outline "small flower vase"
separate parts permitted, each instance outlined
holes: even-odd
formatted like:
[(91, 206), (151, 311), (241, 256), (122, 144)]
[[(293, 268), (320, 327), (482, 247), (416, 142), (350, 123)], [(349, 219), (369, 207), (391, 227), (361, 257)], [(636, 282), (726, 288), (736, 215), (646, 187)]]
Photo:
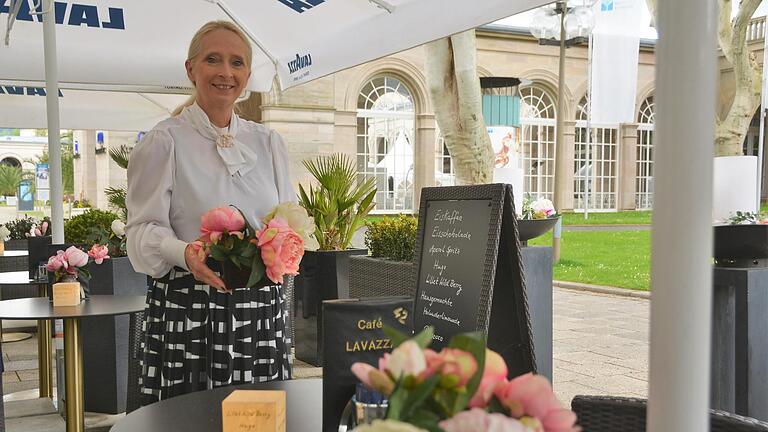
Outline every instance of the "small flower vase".
[[(225, 284), (228, 289), (233, 289), (246, 287), (249, 279), (250, 278), (251, 268), (244, 266), (238, 268), (235, 264), (228, 260), (221, 263), (222, 274), (222, 278)], [(273, 284), (265, 275), (261, 280), (253, 286), (258, 288)]]
[(66, 275), (58, 282), (52, 285), (53, 307), (66, 306), (78, 306), (84, 297), (84, 291), (81, 284), (74, 275)]

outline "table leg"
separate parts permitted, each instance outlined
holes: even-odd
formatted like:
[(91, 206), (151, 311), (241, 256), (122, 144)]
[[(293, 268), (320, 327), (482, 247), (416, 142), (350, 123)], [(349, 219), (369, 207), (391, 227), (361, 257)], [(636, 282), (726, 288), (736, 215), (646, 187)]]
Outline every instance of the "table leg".
[[(39, 383), (39, 397), (53, 398), (53, 384), (52, 373), (51, 350), (51, 320), (38, 320), (38, 341)], [(48, 296), (47, 291), (47, 284), (39, 284), (40, 297), (46, 298)]]
[(66, 318), (64, 322), (65, 389), (66, 427), (66, 432), (84, 432), (84, 396), (83, 385), (82, 344), (79, 321), (75, 318)]

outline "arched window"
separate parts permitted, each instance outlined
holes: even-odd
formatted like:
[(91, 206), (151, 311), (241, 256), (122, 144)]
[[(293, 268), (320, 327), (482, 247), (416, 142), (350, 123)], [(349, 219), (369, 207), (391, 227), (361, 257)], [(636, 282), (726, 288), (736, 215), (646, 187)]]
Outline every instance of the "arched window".
[[(618, 158), (618, 125), (590, 124), (591, 138), (587, 146), (587, 138), (588, 100), (585, 95), (581, 100), (577, 108), (574, 162), (574, 210), (585, 210), (585, 203), (591, 211), (598, 210), (615, 210), (617, 206)], [(585, 201), (585, 192), (588, 186), (590, 191), (589, 199)]]
[(376, 179), (377, 192), (375, 213), (413, 212), (413, 186), (415, 113), (413, 100), (410, 90), (399, 80), (389, 76), (380, 76), (372, 79), (363, 86), (358, 95), (357, 136), (357, 161), (358, 179), (372, 178)]
[(637, 118), (638, 126), (638, 136), (636, 158), (636, 209), (651, 209), (653, 204), (653, 146), (655, 115), (655, 106), (653, 96), (650, 96), (643, 101), (640, 107)]
[(522, 151), (523, 185), (524, 193), (530, 194), (534, 198), (543, 197), (553, 199), (554, 186), (556, 109), (552, 98), (542, 89), (534, 85), (520, 89), (521, 99), (521, 109), (520, 120), (522, 128)]
[(21, 162), (17, 159), (13, 157), (7, 157), (1, 160), (0, 162), (1, 164), (13, 167), (20, 168), (21, 168)]
[(455, 171), (449, 150), (445, 144), (443, 136), (438, 126), (436, 124), (435, 131), (435, 182), (436, 186), (451, 186), (455, 185)]

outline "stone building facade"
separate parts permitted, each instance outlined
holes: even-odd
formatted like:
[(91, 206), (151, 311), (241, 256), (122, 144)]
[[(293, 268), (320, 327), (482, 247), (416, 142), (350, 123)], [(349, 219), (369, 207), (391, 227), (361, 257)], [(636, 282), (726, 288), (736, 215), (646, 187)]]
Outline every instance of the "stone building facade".
[[(263, 123), (283, 135), (289, 151), (294, 182), (306, 184), (311, 179), (302, 164), (303, 160), (339, 152), (354, 157), (360, 177), (375, 177), (379, 191), (376, 211), (380, 213), (409, 213), (417, 209), (420, 189), (427, 186), (452, 184), (451, 161), (442, 144), (426, 88), (424, 46), (418, 47), (354, 67), (288, 90), (253, 95), (241, 105), (244, 117)], [(651, 208), (653, 187), (653, 147), (655, 55), (652, 41), (640, 42), (635, 122), (625, 124), (593, 125), (593, 153), (588, 153), (586, 137), (587, 47), (583, 46), (569, 48), (566, 53), (564, 149), (556, 149), (555, 134), (557, 95), (558, 47), (540, 46), (525, 30), (489, 26), (477, 30), (478, 70), (480, 76), (519, 77), (531, 83), (520, 87), (523, 160), (525, 173), (524, 192), (551, 198), (557, 180), (565, 192), (559, 210), (579, 210), (584, 208), (584, 188), (586, 181), (591, 181), (593, 191), (588, 202), (590, 211), (608, 211)], [(75, 191), (101, 207), (107, 205), (102, 190), (109, 185), (125, 185), (125, 172), (110, 161), (106, 153), (95, 154), (97, 143), (93, 130), (76, 133), (82, 156), (76, 160)], [(554, 179), (554, 156), (556, 151), (566, 151), (565, 159), (574, 166), (566, 178)], [(137, 133), (106, 133), (104, 145), (135, 144)], [(726, 101), (733, 92), (732, 73), (724, 64), (722, 68), (721, 100)], [(750, 48), (762, 59), (762, 30), (750, 36)], [(728, 109), (724, 101), (718, 111), (721, 115)], [(764, 29), (764, 18), (754, 28)], [(755, 141), (752, 130), (748, 142)], [(755, 146), (744, 149), (750, 153)]]

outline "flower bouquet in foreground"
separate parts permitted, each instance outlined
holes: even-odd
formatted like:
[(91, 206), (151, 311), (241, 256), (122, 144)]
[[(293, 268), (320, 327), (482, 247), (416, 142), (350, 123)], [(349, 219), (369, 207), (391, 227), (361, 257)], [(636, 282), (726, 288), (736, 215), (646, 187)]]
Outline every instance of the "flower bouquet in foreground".
[(485, 348), (483, 333), (468, 333), (454, 336), (448, 346), (438, 353), (427, 348), (432, 339), (432, 329), (429, 327), (411, 339), (390, 329), (386, 329), (395, 347), (391, 354), (386, 354), (380, 359), (378, 368), (362, 363), (355, 363), (351, 370), (365, 385), (386, 395), (389, 399), (386, 419), (356, 428), (356, 432), (425, 432), (575, 432), (581, 430), (575, 425), (576, 415), (561, 405), (546, 378), (529, 373), (507, 381), (507, 365), (499, 354)]
[(313, 221), (301, 206), (287, 201), (273, 208), (262, 221), (263, 225), (260, 230), (254, 229), (246, 220), (240, 211), (233, 207), (221, 207), (210, 210), (201, 217), (201, 238), (192, 244), (198, 249), (198, 258), (203, 259), (209, 256), (222, 264), (223, 279), (228, 288), (252, 287), (283, 283), (285, 275), (296, 275), (306, 246), (312, 242)]

